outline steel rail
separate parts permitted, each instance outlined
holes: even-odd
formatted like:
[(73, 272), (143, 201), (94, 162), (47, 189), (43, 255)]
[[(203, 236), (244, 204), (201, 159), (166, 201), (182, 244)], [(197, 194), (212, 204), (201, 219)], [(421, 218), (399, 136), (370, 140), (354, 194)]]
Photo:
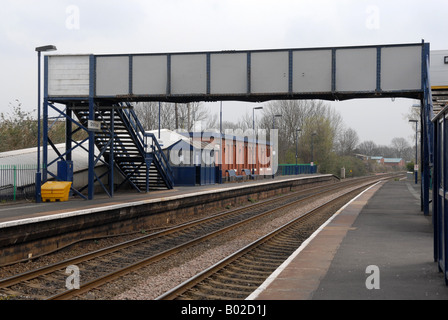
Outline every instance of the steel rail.
[[(328, 191), (340, 189), (342, 187), (348, 187), (345, 185), (338, 184), (330, 186), (334, 188), (328, 188), (328, 185), (315, 187), (305, 190), (301, 190), (297, 192), (272, 199), (267, 199), (248, 206), (217, 214), (212, 216), (186, 223), (158, 232), (131, 240), (103, 249), (65, 260), (59, 263), (37, 269), (4, 279), (0, 281), (0, 288), (5, 288), (61, 269), (69, 265), (76, 264), (84, 261), (93, 259), (124, 248), (135, 245), (153, 238), (168, 234), (215, 219), (241, 212), (263, 206), (267, 203), (271, 203), (300, 195), (306, 192), (317, 189), (326, 189), (321, 191), (279, 207), (231, 225), (219, 230), (213, 234), (203, 236), (175, 247), (133, 264), (125, 268), (102, 277), (83, 285), (80, 289), (67, 291), (62, 294), (51, 297), (51, 299), (61, 299), (80, 294), (102, 283), (107, 282), (146, 265), (157, 261), (180, 250), (204, 240), (210, 238), (246, 223), (298, 203), (310, 199)], [(354, 182), (359, 184), (359, 181)]]
[(232, 210), (223, 212), (207, 217), (184, 223), (167, 229), (143, 236), (101, 249), (46, 266), (32, 270), (0, 280), (0, 289), (12, 286), (21, 282), (27, 281), (35, 278), (61, 269), (65, 267), (96, 258), (140, 243), (159, 237), (166, 235), (216, 219), (234, 214), (238, 214), (245, 211), (254, 209), (276, 201), (281, 201), (290, 198), (296, 197), (302, 194), (318, 189), (324, 189), (320, 193), (316, 193), (309, 196), (309, 198), (317, 196), (322, 193), (343, 187), (338, 184), (336, 185), (330, 185), (330, 189), (328, 185), (318, 186), (273, 198), (263, 200), (258, 202), (241, 208), (237, 208)]
[[(313, 194), (308, 197), (297, 200), (278, 207), (253, 216), (220, 229), (204, 235), (182, 244), (164, 251), (125, 267), (117, 271), (115, 271), (86, 283), (82, 284), (79, 289), (73, 289), (65, 291), (48, 298), (47, 300), (66, 300), (78, 296), (104, 284), (116, 279), (123, 275), (139, 269), (149, 264), (151, 264), (176, 253), (180, 251), (188, 248), (196, 244), (217, 236), (255, 220), (259, 219), (263, 217), (288, 208), (306, 200), (309, 200), (322, 194), (323, 191), (316, 194)], [(335, 188), (331, 190), (338, 189), (339, 188)]]
[(300, 223), (317, 212), (335, 204), (343, 198), (350, 194), (357, 193), (379, 182), (373, 182), (368, 185), (363, 186), (354, 190), (349, 191), (340, 196), (312, 209), (300, 216), (281, 226), (264, 236), (263, 236), (237, 251), (198, 274), (185, 281), (177, 286), (156, 298), (155, 300), (173, 300), (179, 297), (202, 282), (245, 255), (261, 246), (263, 244), (274, 239), (289, 229)]
[[(314, 194), (308, 197), (297, 200), (248, 218), (202, 236), (172, 248), (128, 266), (119, 270), (100, 277), (82, 285), (79, 289), (74, 289), (66, 291), (48, 298), (48, 300), (66, 300), (85, 293), (104, 284), (120, 277), (123, 275), (141, 268), (147, 265), (158, 261), (166, 257), (188, 248), (196, 244), (217, 236), (222, 234), (232, 229), (234, 229), (252, 221), (285, 209), (295, 206), (299, 203), (322, 194), (322, 191), (317, 194)], [(366, 184), (369, 185), (377, 182), (377, 181)], [(364, 185), (360, 188), (363, 188), (367, 185)], [(346, 192), (343, 196), (347, 194)]]

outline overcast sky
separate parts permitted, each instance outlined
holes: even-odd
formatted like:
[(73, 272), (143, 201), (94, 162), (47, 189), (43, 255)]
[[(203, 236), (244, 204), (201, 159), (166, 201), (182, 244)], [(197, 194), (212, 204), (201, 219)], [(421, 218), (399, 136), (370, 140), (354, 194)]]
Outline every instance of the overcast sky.
[[(26, 111), (36, 109), (37, 99), (37, 55), (34, 47), (50, 44), (57, 45), (58, 54), (99, 53), (142, 53), (229, 50), (243, 50), (297, 48), (408, 43), (430, 42), (432, 51), (448, 49), (448, 39), (446, 35), (448, 28), (448, 0), (417, 1), (413, 0), (369, 0), (269, 0), (132, 0), (125, 1), (107, 0), (72, 1), (52, 0), (2, 0), (2, 8), (0, 12), (0, 57), (2, 74), (0, 89), (0, 112), (8, 112), (10, 104), (19, 99)], [(412, 142), (413, 128), (404, 117), (415, 101), (404, 99), (382, 99), (378, 100), (358, 100), (331, 103), (343, 116), (345, 125), (356, 130), (362, 140), (372, 140), (379, 144), (388, 145), (393, 137), (403, 137)], [(224, 102), (224, 120), (235, 120), (236, 116), (252, 110), (253, 104)], [(218, 112), (219, 104), (209, 102), (208, 107), (214, 112)]]

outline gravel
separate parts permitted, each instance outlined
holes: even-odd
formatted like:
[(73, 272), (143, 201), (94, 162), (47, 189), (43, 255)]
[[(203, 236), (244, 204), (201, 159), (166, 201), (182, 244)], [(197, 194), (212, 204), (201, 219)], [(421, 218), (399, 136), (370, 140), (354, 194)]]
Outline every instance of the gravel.
[[(206, 244), (195, 247), (196, 256), (189, 260), (185, 260), (181, 257), (177, 263), (177, 265), (157, 274), (147, 274), (145, 269), (138, 273), (141, 278), (128, 290), (107, 298), (117, 300), (151, 300), (171, 289), (205, 269), (213, 265), (229, 255), (261, 237), (295, 218), (343, 193), (339, 193), (325, 197), (289, 211), (274, 219), (253, 225), (241, 227), (239, 231), (225, 237), (218, 237), (210, 241)], [(125, 277), (119, 281), (127, 281)], [(172, 257), (175, 259), (179, 257)]]
[[(180, 253), (164, 259), (130, 274), (124, 276), (94, 291), (83, 295), (78, 299), (125, 300), (152, 300), (198, 273), (218, 262), (222, 259), (282, 225), (316, 207), (336, 197), (345, 192), (338, 192), (281, 213), (269, 218), (264, 218), (258, 222), (244, 225), (236, 230), (214, 238), (190, 248)], [(141, 236), (141, 234), (131, 234), (125, 236), (85, 241), (50, 255), (42, 257), (36, 260), (0, 268), (0, 279), (33, 269), (88, 252), (125, 240)]]

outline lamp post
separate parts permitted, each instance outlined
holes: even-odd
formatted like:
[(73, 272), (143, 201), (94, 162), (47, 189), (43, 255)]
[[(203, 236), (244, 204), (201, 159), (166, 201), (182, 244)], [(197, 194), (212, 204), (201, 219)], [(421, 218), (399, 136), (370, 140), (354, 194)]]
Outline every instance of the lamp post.
[(264, 108), (260, 106), (261, 107), (253, 107), (253, 126), (254, 142), (253, 159), (253, 163), (252, 174), (254, 174), (255, 162), (256, 142), (255, 125), (255, 110), (259, 110)]
[(296, 168), (298, 164), (298, 138), (299, 132), (303, 131), (299, 128), (297, 129), (296, 130), (296, 156), (295, 154), (296, 162)]
[(415, 162), (414, 168), (415, 178), (415, 184), (419, 183), (418, 182), (418, 170), (416, 170), (416, 168), (418, 161), (418, 150), (417, 152), (418, 146), (417, 140), (418, 132), (418, 120), (409, 120), (409, 122), (415, 122), (416, 128), (416, 132), (415, 137), (416, 135), (415, 142)]
[(160, 141), (161, 129), (161, 103), (159, 100), (158, 107), (158, 138)]
[[(273, 117), (273, 125), (272, 129), (275, 130), (275, 118), (283, 117), (282, 116), (281, 114), (274, 114)], [(274, 158), (276, 155), (273, 147), (272, 149), (273, 149), (272, 155), (272, 159), (275, 164)], [(275, 178), (275, 174), (273, 172), (272, 174), (272, 178)], [(271, 137), (271, 141), (273, 141), (272, 136), (273, 132), (272, 131)], [(278, 155), (276, 156), (278, 157)], [(278, 160), (278, 158), (276, 159)]]
[(254, 113), (255, 115), (255, 110), (259, 110), (264, 108), (262, 107), (253, 107), (253, 127), (254, 137), (255, 135), (255, 117)]
[(314, 149), (314, 136), (318, 135), (317, 134), (315, 130), (312, 134), (311, 141), (311, 165), (314, 165), (313, 161)]
[(41, 203), (41, 183), (40, 160), (40, 130), (41, 132), (40, 123), (41, 93), (40, 87), (41, 77), (41, 52), (54, 51), (58, 49), (53, 45), (48, 45), (44, 46), (36, 47), (35, 50), (38, 56), (38, 92), (37, 115), (38, 126), (37, 141), (37, 170), (35, 178), (35, 197), (36, 203)]
[(222, 145), (223, 141), (223, 137), (222, 118), (222, 101), (220, 101), (220, 130), (219, 143), (218, 148), (219, 146), (219, 158), (218, 156), (219, 161), (218, 166), (219, 164), (219, 175), (221, 183), (223, 182), (221, 180), (222, 176), (222, 170), (223, 158), (223, 154), (222, 149), (223, 151)]
[(275, 129), (275, 118), (278, 118), (283, 116), (280, 114), (276, 114), (274, 115), (273, 116), (273, 129)]
[(222, 100), (220, 103), (220, 132), (221, 136), (223, 131), (222, 130)]

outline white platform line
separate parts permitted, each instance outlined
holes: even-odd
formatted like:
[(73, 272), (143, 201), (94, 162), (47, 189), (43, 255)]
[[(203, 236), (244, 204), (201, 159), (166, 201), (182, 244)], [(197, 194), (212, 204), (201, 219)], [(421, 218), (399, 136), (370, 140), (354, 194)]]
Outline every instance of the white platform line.
[(367, 191), (383, 181), (380, 181), (366, 189), (359, 194), (342, 207), (335, 213), (322, 225), (307, 239), (301, 244), (299, 248), (272, 273), (257, 289), (248, 296), (245, 300), (255, 300), (279, 275), (297, 256), (300, 252), (304, 250), (308, 245), (328, 224), (341, 212), (349, 205)]
[(297, 177), (290, 178), (274, 181), (266, 181), (225, 188), (212, 189), (178, 195), (137, 201), (111, 205), (106, 205), (93, 208), (70, 211), (64, 213), (48, 215), (32, 218), (19, 219), (0, 223), (0, 229), (15, 226), (46, 221), (71, 217), (118, 209), (143, 205), (164, 201), (176, 200), (185, 198), (192, 197), (220, 192), (232, 191), (240, 189), (251, 188), (263, 185), (267, 185), (280, 184), (286, 182), (297, 180), (302, 180), (312, 178), (319, 178), (333, 176), (330, 174), (325, 174), (319, 175), (311, 175), (297, 178)]

